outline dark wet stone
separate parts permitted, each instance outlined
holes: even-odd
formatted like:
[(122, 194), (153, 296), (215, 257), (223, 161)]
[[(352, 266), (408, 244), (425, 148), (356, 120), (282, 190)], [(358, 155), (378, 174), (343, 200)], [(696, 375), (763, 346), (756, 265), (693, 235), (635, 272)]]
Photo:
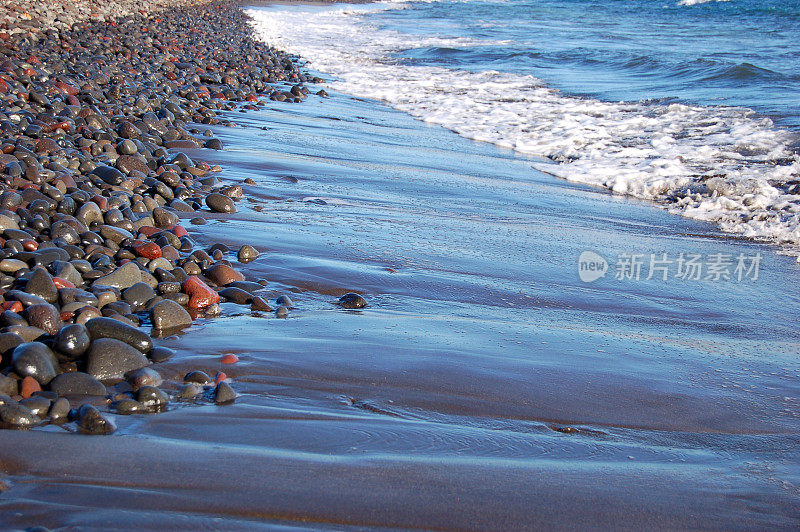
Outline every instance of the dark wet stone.
[(136, 391), (145, 386), (160, 386), (163, 382), (163, 378), (158, 372), (150, 367), (145, 367), (126, 373), (124, 377), (134, 391)]
[(162, 390), (155, 386), (146, 385), (141, 387), (138, 391), (136, 397), (138, 401), (148, 408), (161, 408), (167, 405), (170, 397)]
[(188, 400), (193, 399), (202, 393), (202, 386), (199, 384), (191, 382), (193, 383), (187, 383), (180, 387), (176, 395), (177, 399)]
[(265, 288), (260, 284), (256, 282), (246, 281), (238, 281), (228, 284), (227, 286), (241, 289), (253, 294), (257, 291)]
[(51, 405), (51, 401), (45, 397), (39, 396), (33, 396), (26, 399), (19, 400), (19, 404), (28, 408), (37, 416), (40, 418), (44, 418), (47, 414)]
[(289, 296), (287, 295), (281, 295), (276, 299), (276, 303), (279, 305), (284, 306), (288, 308), (293, 308), (294, 306), (293, 302)]
[(273, 310), (272, 308), (265, 299), (255, 296), (252, 300), (251, 307), (250, 307), (252, 311), (269, 312)]
[(244, 281), (244, 276), (228, 265), (218, 263), (209, 268), (205, 271), (205, 275), (218, 286), (225, 286), (238, 281)]
[(32, 274), (25, 288), (25, 292), (40, 297), (49, 303), (55, 303), (58, 299), (58, 290), (53, 282), (52, 278), (48, 272), (42, 267), (33, 268)]
[(245, 244), (239, 250), (237, 255), (239, 262), (244, 263), (248, 263), (253, 261), (259, 256), (259, 252), (253, 247), (249, 245)]
[(115, 164), (118, 169), (126, 175), (130, 175), (132, 171), (138, 171), (145, 175), (149, 174), (149, 169), (145, 163), (139, 157), (132, 155), (119, 155)]
[(50, 304), (37, 304), (27, 307), (24, 313), (26, 319), (30, 325), (41, 329), (48, 334), (52, 335), (56, 334), (61, 327), (62, 323), (59, 310), (54, 306)]
[(172, 227), (179, 223), (179, 218), (177, 214), (164, 208), (158, 207), (153, 210), (153, 216), (155, 223), (156, 227), (163, 228)]
[(339, 305), (346, 309), (361, 309), (367, 306), (366, 300), (361, 296), (357, 294), (353, 293), (348, 293), (341, 297), (338, 301)]
[(126, 179), (125, 174), (118, 169), (110, 166), (100, 165), (91, 172), (106, 183), (110, 185), (119, 185)]
[(108, 286), (122, 289), (127, 288), (142, 280), (141, 272), (134, 262), (130, 262), (118, 268), (110, 274), (101, 277), (92, 283), (92, 286)]
[(225, 298), (225, 299), (234, 303), (243, 305), (251, 303), (253, 300), (253, 295), (243, 290), (236, 288), (229, 287), (222, 290), (218, 292), (220, 296)]
[(48, 414), (52, 423), (59, 423), (67, 421), (71, 407), (69, 402), (66, 398), (60, 397), (53, 402)]
[(71, 360), (79, 359), (88, 349), (90, 345), (90, 336), (84, 324), (71, 324), (63, 327), (57, 332), (53, 341), (53, 346), (56, 351)]
[(23, 429), (33, 427), (41, 422), (40, 418), (25, 406), (14, 402), (8, 403), (0, 404), (0, 420), (6, 427), (17, 429)]
[(232, 213), (236, 212), (236, 208), (232, 199), (224, 194), (216, 193), (210, 193), (205, 199), (205, 203), (213, 212)]
[(118, 414), (125, 415), (129, 415), (143, 412), (147, 409), (140, 402), (131, 398), (124, 398), (113, 405)]
[(36, 295), (27, 293), (19, 290), (9, 290), (4, 295), (5, 299), (9, 301), (17, 300), (25, 307), (38, 304), (48, 304), (48, 302), (42, 298)]
[(172, 349), (162, 346), (158, 346), (153, 348), (149, 355), (151, 361), (155, 363), (159, 363), (168, 360), (173, 357), (175, 353)]
[(93, 405), (82, 405), (78, 412), (78, 425), (81, 432), (86, 434), (101, 435), (111, 434), (116, 430), (116, 426), (112, 420), (102, 414)]
[(97, 317), (86, 322), (86, 328), (90, 337), (93, 341), (103, 338), (110, 338), (124, 342), (143, 353), (149, 352), (153, 347), (153, 342), (149, 335), (140, 329), (111, 318), (105, 317)]
[(189, 372), (185, 375), (184, 380), (185, 383), (194, 383), (204, 385), (212, 383), (213, 379), (209, 375), (202, 371), (197, 370)]
[(26, 342), (33, 342), (47, 336), (47, 333), (37, 327), (29, 326), (15, 325), (6, 327), (6, 332), (18, 335)]
[(11, 396), (16, 395), (18, 392), (19, 385), (17, 380), (11, 377), (4, 375), (0, 374), (0, 394)]
[(213, 138), (208, 140), (204, 143), (204, 147), (210, 149), (219, 150), (223, 149), (223, 145), (221, 141), (219, 139)]
[(31, 376), (42, 386), (47, 385), (58, 373), (58, 362), (53, 352), (44, 344), (40, 342), (28, 342), (22, 344), (15, 348), (12, 354), (12, 362), (14, 370), (20, 377)]
[(81, 372), (67, 372), (59, 375), (50, 382), (50, 390), (57, 393), (60, 396), (72, 395), (79, 396), (102, 396), (106, 395), (107, 391), (104, 385), (97, 379), (91, 375)]
[(188, 312), (182, 306), (175, 302), (170, 300), (164, 300), (155, 305), (151, 310), (150, 314), (151, 322), (155, 329), (166, 330), (175, 330), (191, 326), (192, 324), (192, 319)]
[(143, 309), (147, 303), (156, 296), (154, 290), (147, 284), (143, 282), (138, 282), (122, 291), (123, 299), (131, 305), (133, 311), (136, 312)]
[(236, 398), (236, 394), (232, 388), (225, 381), (218, 383), (215, 389), (214, 394), (215, 403), (220, 404), (229, 404), (235, 401)]
[(87, 372), (101, 381), (115, 379), (122, 379), (125, 373), (148, 365), (149, 361), (139, 350), (122, 341), (111, 338), (101, 338), (93, 341), (88, 352), (87, 361)]
[(20, 344), (24, 343), (24, 339), (17, 335), (12, 333), (0, 333), (0, 358), (5, 355), (9, 353)]

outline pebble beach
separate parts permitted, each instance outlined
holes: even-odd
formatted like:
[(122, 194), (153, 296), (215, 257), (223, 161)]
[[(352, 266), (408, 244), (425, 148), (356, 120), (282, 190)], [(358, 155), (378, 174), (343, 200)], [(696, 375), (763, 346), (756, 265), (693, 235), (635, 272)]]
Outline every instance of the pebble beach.
[[(166, 336), (191, 325), (194, 319), (220, 314), (219, 300), (234, 301), (254, 311), (286, 315), (292, 302), (287, 296), (270, 303), (252, 293), (263, 286), (246, 280), (231, 263), (245, 264), (259, 255), (251, 245), (232, 250), (221, 244), (202, 249), (195, 245), (184, 225), (205, 223), (202, 217), (181, 220), (178, 215), (196, 212), (232, 213), (243, 196), (241, 185), (223, 186), (214, 175), (220, 168), (186, 156), (180, 149), (222, 150), (222, 144), (201, 124), (225, 124), (218, 111), (254, 107), (259, 97), (282, 102), (301, 102), (309, 92), (302, 84), (315, 81), (299, 71), (293, 58), (253, 41), (245, 17), (234, 3), (159, 2), (144, 6), (139, 2), (84, 2), (26, 5), (5, 2), (2, 7), (2, 164), (4, 168), (2, 202), (2, 360), (0, 415), (4, 429), (22, 429), (52, 423), (91, 434), (111, 434), (115, 427), (101, 410), (128, 413), (163, 410), (170, 400), (156, 367), (173, 353), (154, 344), (150, 336)], [(227, 404), (236, 398), (223, 373), (213, 376), (194, 371), (174, 397), (190, 400), (206, 392), (210, 401)], [(355, 294), (342, 304), (363, 304)]]
[[(605, 528), (728, 529), (791, 528), (798, 523), (798, 337), (793, 328), (800, 302), (791, 290), (795, 257), (779, 256), (765, 243), (728, 238), (710, 224), (674, 216), (637, 199), (620, 198), (534, 170), (532, 159), (468, 140), (370, 100), (335, 90), (327, 77), (258, 33), (253, 8), (301, 21), (305, 10), (328, 9), (331, 3), (195, 0), (31, 2), (0, 0), (0, 521), (0, 528), (18, 530), (230, 530), (399, 528), (477, 530)], [(574, 258), (587, 249), (622, 254), (630, 251), (763, 256), (758, 282), (674, 284), (603, 279), (590, 286), (578, 280)]]

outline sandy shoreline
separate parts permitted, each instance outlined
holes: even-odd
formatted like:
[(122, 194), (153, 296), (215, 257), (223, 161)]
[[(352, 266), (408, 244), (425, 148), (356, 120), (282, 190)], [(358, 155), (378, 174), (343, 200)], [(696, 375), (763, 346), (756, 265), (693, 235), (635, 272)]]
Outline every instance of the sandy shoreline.
[[(573, 255), (610, 234), (614, 245), (710, 251), (763, 250), (758, 244), (728, 241), (704, 225), (530, 171), (528, 161), (418, 123), (403, 114), (340, 94), (289, 105), (295, 80), (263, 82), (259, 103), (222, 87), (215, 117), (189, 137), (220, 140), (223, 151), (185, 145), (171, 149), (218, 167), (222, 186), (242, 187), (236, 213), (212, 213), (207, 206), (177, 214), (194, 248), (207, 251), (220, 242), (231, 252), (220, 254), (251, 282), (264, 281), (256, 290), (271, 306), (284, 293), (295, 301), (285, 321), (273, 313), (222, 300), (217, 315), (199, 316), (186, 331), (154, 342), (175, 351), (169, 360), (151, 365), (164, 378), (163, 388), (176, 395), (188, 371), (224, 372), (237, 396), (235, 403), (218, 407), (206, 388), (202, 400), (170, 402), (165, 412), (124, 416), (108, 405), (100, 410), (119, 425), (117, 433), (104, 437), (68, 433), (54, 424), (28, 431), (0, 430), (0, 525), (9, 528), (155, 529), (394, 528), (502, 530), (549, 528), (790, 528), (797, 524), (797, 420), (783, 399), (796, 393), (795, 337), (769, 300), (793, 297), (780, 257), (765, 263), (763, 293), (700, 284), (681, 296), (659, 285), (607, 284), (595, 290), (575, 280)], [(370, 305), (361, 313), (335, 307), (336, 298), (349, 291), (364, 293)], [(251, 263), (236, 263), (236, 249), (251, 243), (260, 253)], [(238, 363), (222, 364), (225, 355), (236, 355)]]

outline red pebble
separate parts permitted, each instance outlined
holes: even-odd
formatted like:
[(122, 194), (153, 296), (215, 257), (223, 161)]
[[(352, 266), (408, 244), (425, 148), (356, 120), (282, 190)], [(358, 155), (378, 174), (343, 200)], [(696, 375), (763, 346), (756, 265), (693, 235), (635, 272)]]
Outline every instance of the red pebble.
[(25, 239), (21, 242), (23, 247), (26, 251), (34, 251), (38, 248), (38, 244), (35, 240), (31, 239)]
[(34, 378), (30, 376), (26, 376), (21, 382), (20, 387), (20, 395), (25, 399), (30, 398), (32, 395), (34, 393), (42, 390), (40, 385)]
[(154, 227), (155, 226), (143, 226), (139, 228), (138, 232), (146, 237), (149, 237), (161, 231), (162, 229)]
[(71, 321), (75, 314), (74, 312), (60, 312), (60, 317), (63, 322), (67, 322)]
[(69, 281), (65, 279), (57, 277), (53, 277), (52, 279), (54, 284), (55, 284), (56, 288), (60, 289), (61, 288), (75, 288), (75, 285)]
[(186, 236), (188, 236), (188, 232), (184, 227), (180, 225), (176, 225), (172, 230), (173, 234), (179, 238)]
[(234, 354), (226, 354), (221, 357), (221, 363), (224, 364), (233, 364), (239, 361), (238, 357)]
[(183, 283), (182, 287), (184, 292), (190, 296), (189, 307), (196, 309), (207, 307), (220, 301), (220, 296), (198, 277), (193, 275), (188, 277)]
[(66, 83), (59, 81), (55, 82), (55, 86), (58, 90), (64, 94), (75, 96), (79, 93), (79, 89), (76, 87)]
[(138, 256), (144, 257), (151, 260), (162, 256), (161, 249), (156, 243), (152, 242), (148, 242), (135, 246), (134, 245), (134, 250)]
[(22, 312), (23, 306), (21, 302), (17, 301), (7, 301), (3, 303), (3, 311), (9, 311), (17, 313)]
[(251, 94), (247, 96), (246, 100), (249, 102), (257, 102), (258, 100), (258, 99), (255, 95)]
[(90, 199), (103, 211), (107, 210), (108, 206), (108, 199), (104, 197), (99, 195), (95, 195)]
[(227, 379), (227, 375), (223, 372), (218, 372), (215, 379), (215, 384), (218, 384), (223, 381)]

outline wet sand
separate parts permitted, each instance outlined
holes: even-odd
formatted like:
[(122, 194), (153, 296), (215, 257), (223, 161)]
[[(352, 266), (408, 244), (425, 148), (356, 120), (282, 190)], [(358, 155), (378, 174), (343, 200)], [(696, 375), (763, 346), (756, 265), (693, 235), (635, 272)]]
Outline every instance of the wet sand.
[[(223, 303), (223, 317), (199, 321), (183, 335), (161, 341), (179, 353), (159, 368), (166, 378), (179, 379), (188, 369), (225, 370), (240, 398), (231, 407), (181, 405), (156, 416), (115, 416), (119, 433), (102, 439), (68, 434), (57, 428), (27, 432), (4, 431), (0, 457), (8, 488), (0, 498), (0, 522), (11, 528), (35, 525), (109, 529), (213, 529), (382, 527), (444, 529), (638, 528), (791, 529), (800, 525), (798, 310), (797, 264), (767, 247), (720, 236), (712, 227), (670, 215), (646, 203), (616, 197), (535, 172), (528, 160), (490, 146), (473, 143), (374, 103), (338, 94), (299, 105), (266, 104), (263, 111), (229, 115), (245, 128), (213, 128), (227, 148), (205, 159), (223, 166), (222, 178), (238, 182), (252, 178), (239, 212), (189, 229), (198, 242), (253, 243), (262, 255), (242, 270), (249, 280), (267, 278), (270, 297), (289, 291), (297, 308), (284, 320)], [(610, 276), (588, 285), (577, 279), (577, 256), (588, 249), (611, 259), (621, 253), (762, 253), (764, 258), (757, 282), (619, 281)], [(348, 291), (362, 292), (371, 305), (363, 311), (343, 311), (331, 303)], [(236, 352), (241, 362), (222, 368), (219, 355)]]

